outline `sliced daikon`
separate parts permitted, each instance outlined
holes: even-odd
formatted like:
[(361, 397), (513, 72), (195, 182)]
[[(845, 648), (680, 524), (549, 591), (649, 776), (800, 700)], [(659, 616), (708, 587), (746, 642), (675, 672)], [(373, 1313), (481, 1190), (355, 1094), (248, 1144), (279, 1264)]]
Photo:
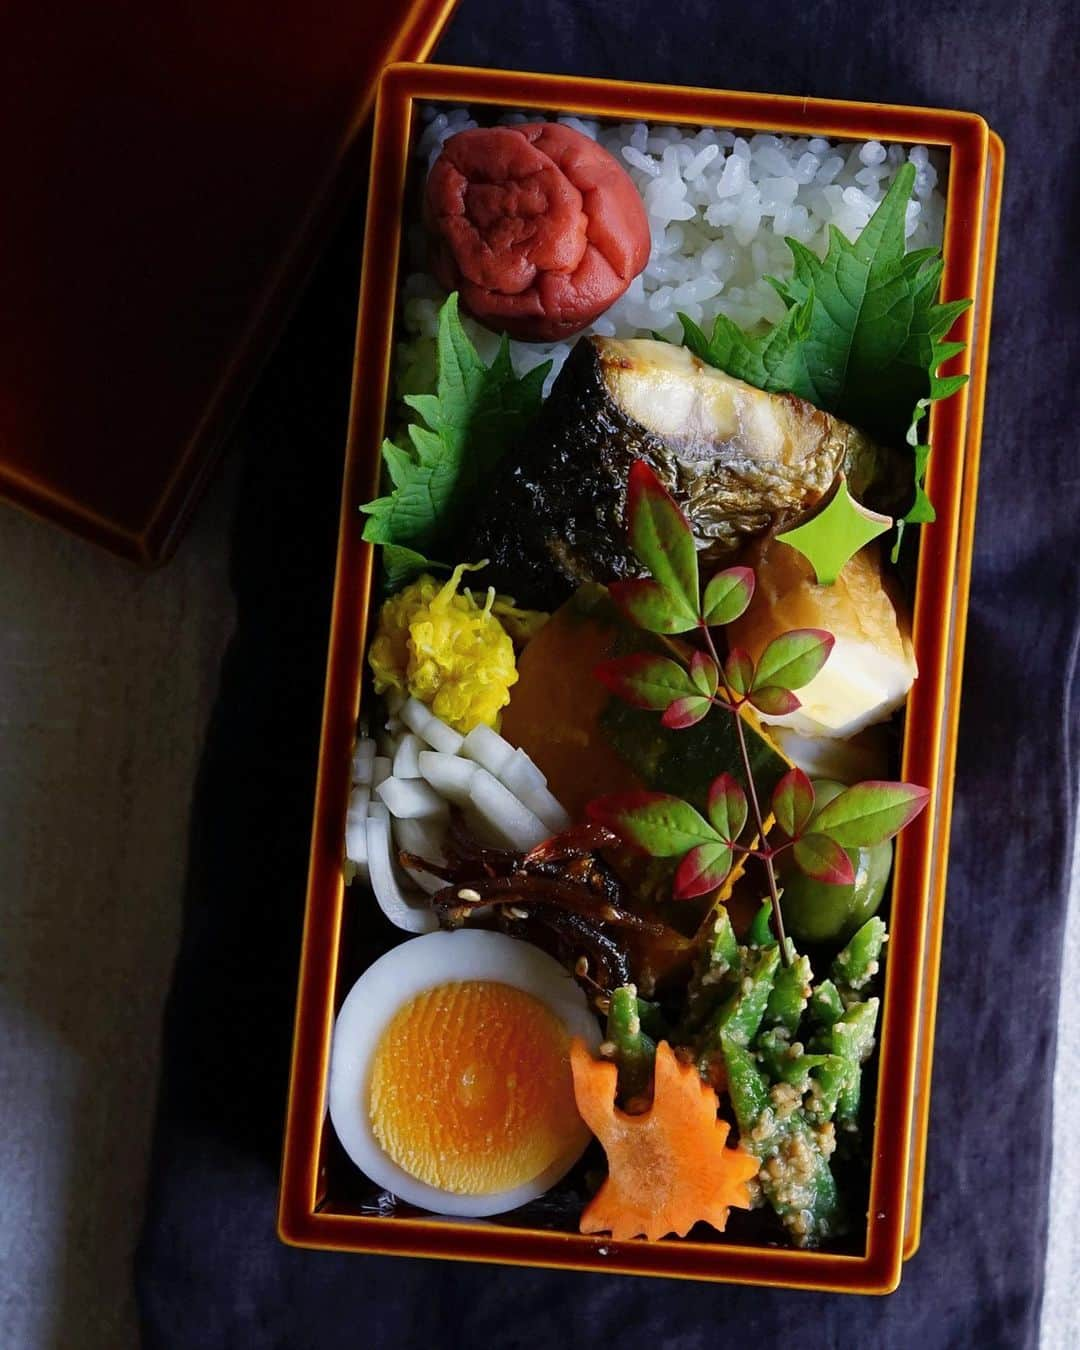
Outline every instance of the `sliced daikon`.
[(393, 760), (401, 738), (400, 734), (396, 735), (384, 728), (380, 728), (376, 733), (375, 740), (377, 751), (377, 757), (382, 757)]
[(392, 820), (392, 832), (399, 849), (424, 859), (435, 865), (444, 865), (446, 860), (443, 845), (445, 834), (445, 822), (431, 818), (400, 818)]
[(463, 741), (463, 737), (446, 723), (435, 716), (431, 716), (426, 726), (422, 738), (437, 751), (448, 754), (459, 754)]
[(347, 815), (345, 835), (345, 861), (343, 869), (346, 884), (351, 883), (356, 877), (366, 881), (368, 877), (367, 831), (368, 807), (366, 803), (355, 810), (350, 809)]
[(445, 723), (435, 716), (427, 706), (415, 698), (409, 698), (400, 711), (400, 716), (405, 725), (435, 750), (449, 754), (456, 754), (460, 753), (464, 738)]
[(409, 732), (404, 735), (399, 742), (393, 763), (393, 777), (403, 779), (415, 779), (421, 776), (418, 761), (418, 755), (422, 747), (422, 743), (415, 733)]
[[(436, 866), (445, 865), (442, 843), (445, 830), (443, 822), (427, 819), (394, 819), (391, 826), (394, 841), (398, 850), (423, 859)], [(411, 867), (404, 867), (409, 879), (429, 894), (433, 894), (445, 888), (448, 883), (443, 879), (425, 870)]]
[(445, 817), (449, 811), (446, 800), (426, 782), (422, 778), (410, 779), (390, 777), (376, 787), (376, 794), (394, 817), (413, 819), (420, 818)]
[(548, 827), (550, 833), (559, 833), (570, 828), (572, 821), (567, 811), (546, 786), (524, 791), (519, 799), (530, 810)]
[(362, 784), (370, 784), (372, 780), (373, 766), (376, 749), (374, 740), (363, 738), (357, 741), (352, 757), (351, 766), (351, 779), (353, 783)]
[(470, 799), (472, 808), (484, 823), (506, 846), (525, 853), (547, 838), (551, 832), (539, 817), (521, 802), (507, 787), (487, 771), (477, 766), (471, 780)]
[(466, 757), (476, 762), (498, 779), (516, 754), (514, 747), (490, 727), (480, 723), (465, 736), (461, 752)]
[(371, 884), (377, 902), (388, 919), (399, 928), (412, 933), (424, 933), (434, 931), (438, 926), (437, 919), (424, 898), (408, 889), (394, 857), (390, 821), (379, 816), (371, 816), (367, 823), (368, 864)]
[(388, 756), (376, 755), (373, 762), (371, 785), (375, 790), (390, 777), (392, 772), (392, 761)]
[(546, 777), (527, 754), (519, 748), (515, 750), (513, 756), (502, 772), (498, 775), (499, 781), (515, 795), (521, 798), (525, 792), (546, 787)]
[(420, 773), (433, 790), (442, 798), (458, 805), (465, 805), (469, 803), (472, 779), (480, 767), (472, 761), (455, 755), (431, 751), (421, 751), (418, 758)]

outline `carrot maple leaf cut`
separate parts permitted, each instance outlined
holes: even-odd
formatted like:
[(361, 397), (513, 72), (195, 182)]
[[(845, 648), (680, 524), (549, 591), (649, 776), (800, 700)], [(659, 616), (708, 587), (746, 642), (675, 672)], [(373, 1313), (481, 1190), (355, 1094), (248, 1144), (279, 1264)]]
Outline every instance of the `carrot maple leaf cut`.
[(700, 1220), (723, 1232), (730, 1208), (750, 1208), (747, 1182), (757, 1174), (759, 1164), (741, 1148), (725, 1148), (730, 1126), (718, 1117), (716, 1092), (702, 1081), (695, 1066), (681, 1064), (665, 1040), (657, 1045), (652, 1106), (643, 1114), (629, 1115), (615, 1107), (617, 1068), (613, 1062), (594, 1059), (583, 1040), (575, 1039), (570, 1052), (576, 1102), (582, 1118), (603, 1146), (609, 1165), (609, 1176), (581, 1216), (580, 1231), (588, 1234), (606, 1232), (619, 1241), (641, 1236), (654, 1241), (672, 1232), (682, 1237)]

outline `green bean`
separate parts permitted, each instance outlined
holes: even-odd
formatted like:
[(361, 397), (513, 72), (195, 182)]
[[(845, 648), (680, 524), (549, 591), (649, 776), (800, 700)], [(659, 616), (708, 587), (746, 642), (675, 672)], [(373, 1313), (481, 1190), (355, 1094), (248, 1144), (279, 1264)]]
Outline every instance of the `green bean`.
[(809, 1121), (814, 1124), (823, 1125), (831, 1120), (836, 1113), (839, 1097), (853, 1072), (858, 1072), (842, 1057), (831, 1053), (814, 1057), (820, 1061), (813, 1069), (808, 1091), (804, 1101), (804, 1109)]
[(792, 1042), (781, 1028), (773, 1028), (761, 1032), (755, 1042), (755, 1049), (759, 1061), (771, 1083), (785, 1083), (797, 1088), (801, 1094), (806, 1092), (810, 1083), (810, 1070), (828, 1063), (830, 1056), (822, 1054), (807, 1054), (800, 1042)]
[(768, 1084), (757, 1066), (754, 1055), (746, 1046), (728, 1036), (721, 1035), (721, 1048), (724, 1059), (728, 1092), (744, 1144), (754, 1152), (750, 1137), (763, 1115), (770, 1107)]
[(857, 994), (877, 972), (882, 948), (887, 936), (886, 924), (876, 916), (867, 921), (854, 935), (834, 960), (831, 971), (832, 978), (836, 985)]
[(686, 1011), (678, 1030), (678, 1039), (682, 1042), (694, 1038), (715, 1008), (730, 992), (739, 975), (741, 967), (740, 951), (726, 907), (718, 905), (712, 933), (702, 953), (687, 991)]
[(831, 1149), (831, 1133), (813, 1128), (798, 1107), (786, 1114), (758, 1068), (751, 1051), (724, 1032), (721, 1036), (729, 1094), (739, 1127), (741, 1144), (763, 1164), (758, 1177), (764, 1194), (798, 1246), (817, 1246), (824, 1237), (837, 1234), (843, 1227), (839, 1195), (828, 1163), (826, 1139)]
[(643, 1032), (657, 1042), (664, 1039), (671, 1040), (671, 1031), (660, 1005), (638, 997), (636, 1001), (639, 1019)]
[(831, 980), (824, 980), (813, 989), (809, 1001), (809, 1016), (815, 1028), (826, 1031), (843, 1017), (844, 1007), (837, 988)]
[(789, 966), (781, 968), (777, 973), (767, 1004), (764, 1020), (765, 1026), (782, 1026), (792, 1037), (796, 1034), (801, 1018), (811, 992), (812, 971), (808, 958), (803, 955), (795, 958)]
[(714, 924), (713, 934), (708, 949), (708, 968), (715, 971), (736, 970), (739, 964), (739, 950), (733, 927), (726, 907), (720, 905)]
[(843, 1129), (850, 1132), (857, 1130), (861, 1090), (861, 1066), (872, 1054), (879, 1004), (877, 997), (852, 1005), (830, 1031), (833, 1053), (845, 1060), (849, 1067), (849, 1074), (838, 1096), (836, 1112), (837, 1123)]
[(704, 1032), (699, 1063), (707, 1064), (710, 1056), (721, 1049), (721, 1036), (727, 1036), (738, 1044), (748, 1045), (759, 1029), (772, 989), (779, 958), (778, 948), (774, 946), (760, 952), (753, 961), (736, 990), (709, 1021)]
[(618, 1069), (618, 1091), (623, 1101), (647, 1092), (651, 1084), (656, 1050), (656, 1042), (643, 1031), (635, 985), (625, 985), (613, 990), (607, 1017), (606, 1038), (614, 1047), (613, 1059)]
[(747, 940), (750, 947), (764, 948), (776, 944), (777, 940), (772, 931), (770, 924), (772, 905), (771, 900), (765, 900), (756, 913), (750, 927)]

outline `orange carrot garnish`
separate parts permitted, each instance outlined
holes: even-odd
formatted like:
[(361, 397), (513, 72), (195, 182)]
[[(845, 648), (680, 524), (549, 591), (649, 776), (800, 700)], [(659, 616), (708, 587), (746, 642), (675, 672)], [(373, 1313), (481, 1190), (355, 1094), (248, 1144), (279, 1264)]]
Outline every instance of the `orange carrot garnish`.
[(575, 1038), (570, 1052), (576, 1101), (580, 1115), (605, 1148), (610, 1175), (581, 1216), (581, 1233), (609, 1232), (616, 1241), (642, 1236), (654, 1241), (671, 1232), (683, 1237), (698, 1220), (723, 1231), (730, 1207), (750, 1208), (750, 1199), (746, 1183), (757, 1174), (759, 1163), (741, 1148), (725, 1148), (730, 1126), (717, 1116), (717, 1094), (702, 1081), (695, 1066), (680, 1064), (666, 1041), (659, 1042), (656, 1053), (653, 1103), (646, 1113), (631, 1116), (615, 1107), (617, 1069), (614, 1063), (594, 1059), (583, 1041)]

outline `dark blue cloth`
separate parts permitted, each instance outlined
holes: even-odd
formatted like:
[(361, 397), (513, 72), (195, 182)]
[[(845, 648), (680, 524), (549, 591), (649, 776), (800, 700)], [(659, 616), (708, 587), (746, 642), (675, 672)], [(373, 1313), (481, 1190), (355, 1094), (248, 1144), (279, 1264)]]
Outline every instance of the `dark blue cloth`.
[(616, 1345), (622, 1350), (779, 1344), (787, 1336), (802, 1347), (1023, 1347), (1036, 1345), (1047, 1213), (1053, 1051), (1067, 859), (1073, 834), (1078, 732), (1074, 698), (1078, 611), (1077, 278), (1077, 129), (1071, 85), (1080, 62), (1070, 5), (1011, 0), (815, 4), (794, 0), (735, 7), (712, 0), (663, 0), (662, 4), (569, 0), (515, 6), (504, 0), (466, 0), (438, 52), (439, 60), (976, 109), (1004, 136), (1009, 152), (960, 747), (923, 1245), (892, 1298), (872, 1300), (302, 1252), (280, 1247), (274, 1235), (276, 1189), (313, 789), (358, 267), (359, 207), (348, 218), (234, 437), (233, 453), (245, 458), (231, 560), (240, 622), (225, 665), (195, 800), (183, 942), (167, 1019), (160, 1117), (137, 1281), (147, 1346), (206, 1350), (439, 1346), (548, 1347)]

